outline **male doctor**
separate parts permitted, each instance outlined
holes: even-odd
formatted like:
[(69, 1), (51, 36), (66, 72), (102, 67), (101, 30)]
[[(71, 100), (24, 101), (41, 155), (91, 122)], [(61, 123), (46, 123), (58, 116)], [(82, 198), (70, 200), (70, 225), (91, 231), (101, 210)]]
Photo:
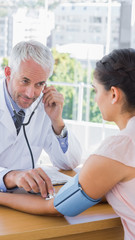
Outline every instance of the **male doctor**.
[(57, 167), (66, 170), (75, 168), (80, 163), (81, 157), (81, 150), (80, 145), (77, 140), (70, 131), (66, 127), (62, 118), (63, 104), (64, 100), (62, 95), (52, 86), (47, 87), (46, 83), (53, 70), (53, 58), (49, 49), (42, 44), (36, 41), (30, 41), (26, 42), (20, 42), (13, 48), (10, 59), (10, 65), (5, 68), (5, 79), (0, 82), (0, 163), (0, 191), (7, 191), (19, 187), (24, 189), (27, 191), (33, 191), (36, 193), (40, 192), (42, 197), (47, 197), (48, 193), (53, 193), (53, 187), (51, 181), (45, 172), (40, 168), (35, 168), (35, 165), (43, 149), (49, 154), (51, 162)]

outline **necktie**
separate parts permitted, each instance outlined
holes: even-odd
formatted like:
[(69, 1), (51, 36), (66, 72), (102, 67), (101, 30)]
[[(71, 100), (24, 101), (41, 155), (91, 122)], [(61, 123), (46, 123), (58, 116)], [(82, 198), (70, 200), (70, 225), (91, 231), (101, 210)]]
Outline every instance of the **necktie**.
[(15, 124), (17, 132), (17, 136), (18, 135), (22, 124), (25, 116), (25, 114), (23, 110), (20, 110), (19, 112), (15, 114)]

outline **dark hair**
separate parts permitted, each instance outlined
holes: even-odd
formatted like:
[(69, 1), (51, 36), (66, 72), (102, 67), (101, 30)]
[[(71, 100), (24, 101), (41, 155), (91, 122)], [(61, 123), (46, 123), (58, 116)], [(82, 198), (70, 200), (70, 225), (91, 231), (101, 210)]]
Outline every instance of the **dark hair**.
[(94, 73), (94, 77), (102, 84), (103, 84), (106, 90), (110, 90), (111, 86), (116, 86), (121, 89), (124, 93), (126, 97), (127, 103), (131, 108), (135, 108), (135, 50), (131, 48), (127, 49), (120, 49), (114, 50), (109, 54), (105, 56), (99, 61), (96, 63), (96, 67)]

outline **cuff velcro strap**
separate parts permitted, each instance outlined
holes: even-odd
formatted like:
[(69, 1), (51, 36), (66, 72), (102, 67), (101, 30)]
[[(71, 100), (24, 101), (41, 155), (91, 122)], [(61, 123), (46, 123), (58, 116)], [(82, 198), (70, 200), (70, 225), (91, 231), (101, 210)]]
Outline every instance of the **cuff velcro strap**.
[(79, 175), (78, 173), (77, 175), (67, 182), (60, 190), (56, 196), (54, 200), (54, 205), (57, 210), (62, 214), (66, 216), (74, 216), (79, 214), (85, 210), (98, 203), (102, 200), (100, 199), (96, 199), (96, 200), (91, 198), (82, 190), (81, 186), (78, 181)]

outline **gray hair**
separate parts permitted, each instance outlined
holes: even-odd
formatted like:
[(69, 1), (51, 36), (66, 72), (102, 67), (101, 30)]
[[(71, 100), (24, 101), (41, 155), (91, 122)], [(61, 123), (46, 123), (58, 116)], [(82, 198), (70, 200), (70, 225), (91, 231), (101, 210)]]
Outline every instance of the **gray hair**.
[(49, 77), (52, 75), (53, 71), (54, 60), (51, 52), (48, 47), (37, 41), (33, 40), (28, 40), (30, 41), (22, 41), (16, 44), (12, 50), (10, 58), (9, 65), (11, 69), (12, 73), (17, 71), (20, 65), (21, 61), (25, 61), (31, 59), (32, 59), (40, 65), (41, 65), (43, 69), (45, 69), (49, 70)]

